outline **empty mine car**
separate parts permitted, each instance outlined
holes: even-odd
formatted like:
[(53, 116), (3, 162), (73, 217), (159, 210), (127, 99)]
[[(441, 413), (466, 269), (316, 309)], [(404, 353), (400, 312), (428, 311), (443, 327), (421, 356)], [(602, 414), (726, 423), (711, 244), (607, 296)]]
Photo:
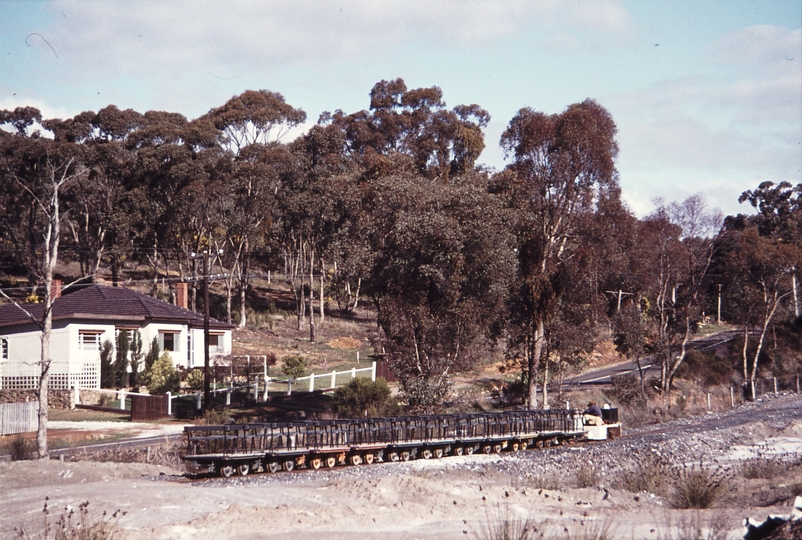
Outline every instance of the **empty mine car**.
[(185, 427), (186, 451), (181, 458), (226, 478), (236, 473), (243, 476), (253, 472), (291, 471), (300, 467), (315, 469), (323, 467), (332, 468), (338, 465), (437, 458), (453, 455), (487, 454), (538, 448), (585, 440), (602, 440), (619, 436), (621, 432), (617, 409), (610, 408), (604, 410), (604, 426), (585, 426), (581, 412), (570, 410), (526, 410), (489, 413), (330, 420), (200, 426)]

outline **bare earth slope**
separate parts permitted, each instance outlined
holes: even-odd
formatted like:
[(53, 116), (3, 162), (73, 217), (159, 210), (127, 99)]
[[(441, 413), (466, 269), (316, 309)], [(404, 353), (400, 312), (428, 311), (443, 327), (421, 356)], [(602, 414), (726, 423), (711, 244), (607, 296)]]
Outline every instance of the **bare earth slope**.
[[(24, 527), (29, 533), (38, 534), (46, 495), (53, 510), (89, 501), (94, 516), (119, 509), (127, 513), (116, 522), (128, 538), (257, 538), (308, 539), (312, 534), (331, 539), (375, 538), (392, 539), (434, 539), (482, 537), (481, 532), (501, 517), (531, 519), (548, 538), (575, 537), (607, 527), (615, 538), (677, 538), (687, 527), (730, 531), (719, 537), (740, 538), (742, 518), (789, 513), (795, 490), (802, 485), (800, 453), (802, 446), (802, 397), (793, 395), (766, 399), (723, 414), (712, 414), (626, 432), (616, 441), (487, 456), (468, 456), (404, 463), (393, 463), (227, 479), (209, 478), (190, 481), (165, 468), (151, 465), (53, 461), (0, 463), (0, 537), (13, 537), (13, 527)], [(727, 486), (715, 509), (700, 511), (670, 509), (668, 485), (655, 493), (635, 493), (622, 489), (622, 472), (648, 460), (720, 468)], [(783, 463), (771, 478), (745, 479), (742, 463), (749, 458)]]

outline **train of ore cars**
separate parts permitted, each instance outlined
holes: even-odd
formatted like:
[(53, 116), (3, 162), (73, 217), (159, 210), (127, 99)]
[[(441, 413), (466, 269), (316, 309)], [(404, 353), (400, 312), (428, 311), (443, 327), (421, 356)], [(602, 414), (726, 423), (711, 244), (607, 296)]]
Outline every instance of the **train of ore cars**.
[(353, 465), (437, 458), (483, 453), (487, 454), (538, 448), (585, 440), (602, 440), (619, 436), (621, 432), (617, 408), (603, 409), (604, 425), (598, 426), (585, 425), (582, 413), (574, 410), (524, 410), (487, 413), (284, 422), (280, 423), (232, 424), (185, 427), (187, 449), (182, 459), (195, 463), (197, 467), (228, 477), (235, 473), (244, 476), (252, 472), (290, 471), (302, 467), (316, 469), (348, 464)]

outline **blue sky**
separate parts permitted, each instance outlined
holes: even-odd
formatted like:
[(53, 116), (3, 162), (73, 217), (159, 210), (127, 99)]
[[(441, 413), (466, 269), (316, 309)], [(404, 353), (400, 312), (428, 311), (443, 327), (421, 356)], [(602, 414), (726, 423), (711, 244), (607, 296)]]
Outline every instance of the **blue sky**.
[(305, 110), (313, 123), (322, 111), (340, 109), (350, 113), (369, 107), (368, 91), (378, 80), (402, 77), (410, 88), (440, 86), (449, 107), (477, 102), (493, 117), (486, 131), (486, 149), (479, 161), (498, 169), (505, 165), (497, 140), (516, 111), (524, 106), (554, 114), (590, 96), (609, 110), (618, 126), (620, 180), (625, 200), (639, 216), (650, 212), (655, 196), (672, 202), (698, 192), (726, 214), (751, 211), (736, 202), (739, 194), (765, 180), (802, 183), (802, 3), (798, 0), (705, 1), (667, 0), (511, 0), (471, 1), (453, 0), (254, 1), (1, 0), (0, 13), (0, 110), (29, 104), (40, 108), (46, 117), (64, 117), (113, 104), (123, 109), (176, 111), (193, 119), (249, 88), (281, 92), (289, 103)]

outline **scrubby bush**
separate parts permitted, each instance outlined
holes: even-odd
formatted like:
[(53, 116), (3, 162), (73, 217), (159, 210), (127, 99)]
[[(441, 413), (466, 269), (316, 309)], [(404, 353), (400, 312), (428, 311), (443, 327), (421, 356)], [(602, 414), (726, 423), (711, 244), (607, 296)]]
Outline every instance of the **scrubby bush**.
[(174, 393), (179, 390), (180, 382), (180, 375), (173, 366), (172, 360), (169, 352), (165, 351), (159, 357), (147, 372), (143, 376), (143, 380), (151, 394), (163, 394), (169, 391)]
[(642, 401), (641, 396), (641, 386), (639, 374), (630, 373), (611, 378), (611, 388), (610, 393), (616, 402), (627, 404), (634, 403)]
[(335, 409), (339, 416), (349, 418), (390, 416), (398, 413), (400, 408), (393, 397), (385, 379), (379, 377), (375, 382), (365, 378), (355, 378), (347, 385), (339, 387), (335, 390), (334, 398), (335, 402)]
[(205, 411), (202, 417), (196, 417), (194, 421), (195, 425), (219, 425), (228, 423), (231, 416), (230, 411), (224, 409), (219, 411), (213, 409), (211, 410)]
[(573, 479), (575, 487), (579, 488), (594, 487), (598, 485), (600, 480), (600, 474), (598, 469), (590, 463), (583, 463), (574, 472)]
[(91, 517), (89, 510), (89, 502), (84, 502), (79, 505), (77, 515), (73, 507), (66, 507), (54, 523), (51, 523), (47, 499), (46, 497), (43, 511), (44, 517), (44, 529), (39, 535), (33, 536), (29, 535), (26, 530), (14, 529), (15, 537), (23, 539), (62, 540), (111, 540), (119, 537), (116, 521), (127, 513), (118, 510), (109, 516), (103, 511), (101, 518), (96, 520)]
[(658, 494), (662, 494), (665, 488), (666, 478), (668, 474), (668, 468), (663, 459), (656, 455), (649, 453), (644, 456), (636, 455), (627, 460), (621, 464), (617, 477), (620, 487), (634, 493), (639, 493), (644, 492)]
[(185, 381), (190, 390), (197, 391), (203, 389), (204, 385), (205, 378), (204, 371), (200, 369), (194, 369), (187, 372)]
[(731, 382), (731, 377), (736, 374), (732, 362), (726, 358), (720, 356), (712, 351), (703, 351), (695, 349), (688, 352), (683, 362), (677, 370), (676, 377), (692, 381), (707, 387), (722, 384), (727, 384)]
[(675, 471), (671, 480), (672, 488), (670, 499), (672, 507), (680, 509), (703, 509), (710, 508), (723, 499), (726, 493), (726, 478), (723, 470), (719, 469), (712, 471), (700, 466), (693, 465), (680, 467)]
[(25, 439), (20, 433), (7, 442), (6, 449), (10, 456), (12, 461), (17, 461), (33, 459), (36, 446), (32, 440)]
[(294, 380), (305, 376), (309, 362), (308, 358), (302, 355), (287, 355), (283, 359), (282, 373), (288, 377)]
[(787, 471), (790, 464), (778, 458), (759, 456), (754, 458), (746, 460), (741, 466), (741, 475), (747, 479), (770, 479)]
[(109, 340), (105, 340), (102, 344), (100, 352), (100, 368), (101, 388), (114, 388), (116, 383), (113, 361), (114, 355), (114, 344)]

